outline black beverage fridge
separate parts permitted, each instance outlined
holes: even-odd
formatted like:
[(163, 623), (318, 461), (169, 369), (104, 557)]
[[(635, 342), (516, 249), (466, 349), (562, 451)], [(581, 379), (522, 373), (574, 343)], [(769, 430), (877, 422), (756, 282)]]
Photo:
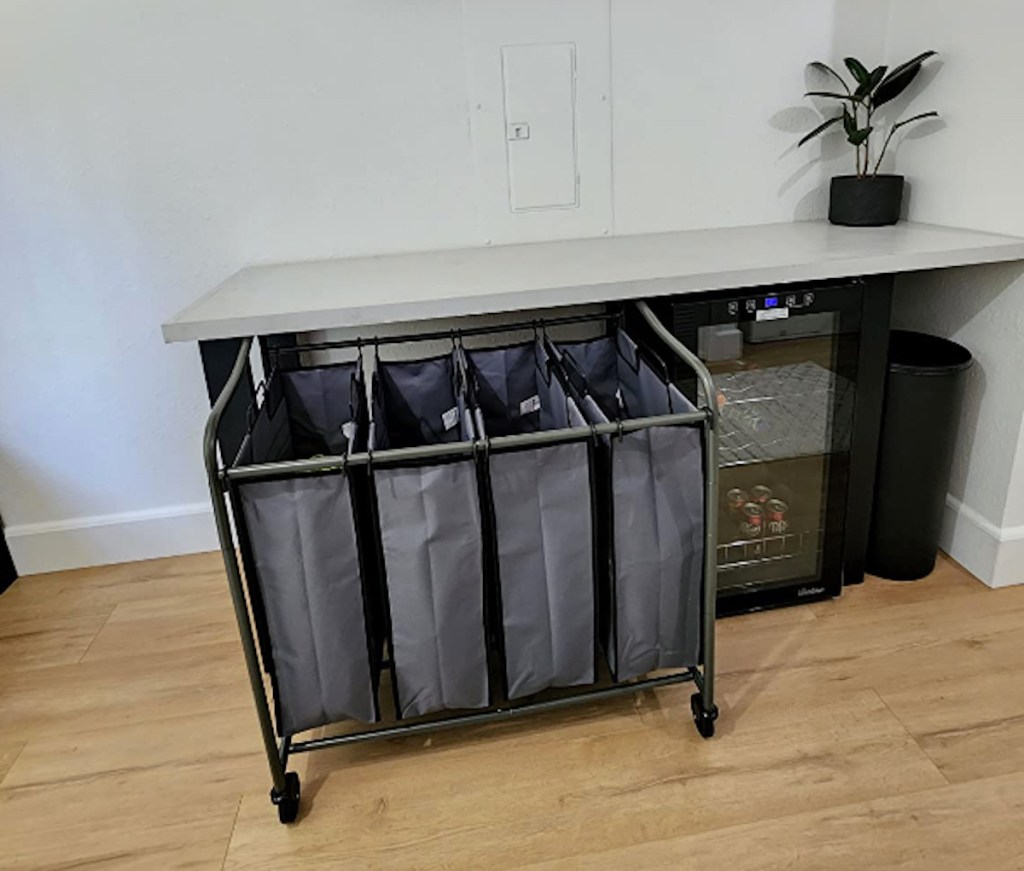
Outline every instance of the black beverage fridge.
[[(874, 278), (680, 295), (651, 300), (649, 304), (675, 336), (704, 360), (714, 379), (719, 410), (720, 488), (718, 563), (719, 614), (729, 614), (838, 596), (844, 585), (862, 580), (879, 430), (891, 296), (891, 278)], [(698, 388), (695, 378), (679, 369), (669, 374), (692, 400)]]

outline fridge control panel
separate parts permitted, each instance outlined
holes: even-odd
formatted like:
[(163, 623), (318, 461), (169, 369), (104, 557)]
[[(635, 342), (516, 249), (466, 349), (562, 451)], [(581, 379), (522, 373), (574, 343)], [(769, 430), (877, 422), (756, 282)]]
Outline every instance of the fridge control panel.
[(713, 322), (747, 320), (760, 321), (784, 319), (797, 314), (804, 314), (820, 310), (815, 291), (805, 290), (796, 292), (781, 292), (726, 300), (715, 304), (717, 311), (713, 311)]

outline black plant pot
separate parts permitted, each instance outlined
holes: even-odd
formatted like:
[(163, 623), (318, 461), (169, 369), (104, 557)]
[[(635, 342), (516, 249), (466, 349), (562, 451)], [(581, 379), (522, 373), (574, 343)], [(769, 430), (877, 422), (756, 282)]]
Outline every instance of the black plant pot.
[(857, 176), (837, 176), (832, 178), (830, 192), (829, 219), (831, 223), (848, 226), (883, 226), (895, 224), (899, 220), (904, 186), (904, 177), (896, 175), (879, 175), (861, 178)]

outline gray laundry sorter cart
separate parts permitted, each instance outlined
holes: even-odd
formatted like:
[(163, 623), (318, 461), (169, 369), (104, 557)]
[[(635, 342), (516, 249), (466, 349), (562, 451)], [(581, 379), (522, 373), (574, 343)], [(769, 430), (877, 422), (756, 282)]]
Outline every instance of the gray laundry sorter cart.
[[(566, 419), (502, 433), (501, 415), (485, 415), (486, 390), (478, 391), (476, 422), (464, 402), (460, 372), (503, 371), (480, 351), (464, 352), (456, 335), (454, 352), (435, 366), (452, 385), (451, 406), (412, 415), (407, 381), (427, 376), (384, 363), (373, 390), (374, 418), (371, 427), (359, 362), (323, 367), (305, 365), (311, 351), (368, 348), (366, 341), (285, 343), (262, 339), (268, 377), (255, 393), (240, 450), (219, 462), (217, 449), (222, 420), (236, 428), (246, 401), (241, 390), (252, 340), (242, 340), (207, 422), (203, 448), (217, 528), (273, 784), (271, 798), (283, 822), (295, 821), (301, 799), (298, 775), (288, 770), (289, 755), (355, 742), (420, 733), (459, 724), (487, 722), (605, 697), (691, 681), (699, 688), (690, 701), (698, 732), (708, 738), (714, 733), (715, 503), (717, 483), (716, 411), (713, 407), (658, 413), (643, 408), (631, 415), (577, 418), (567, 396)], [(555, 653), (563, 635), (551, 605), (509, 610), (540, 626), (552, 643), (538, 661), (495, 661), (512, 667), (495, 681), (492, 654), (516, 633), (489, 604), (517, 573), (525, 548), (513, 540), (502, 553), (497, 522), (507, 505), (492, 511), (498, 493), (518, 494), (544, 512), (549, 506), (528, 453), (539, 448), (586, 445), (587, 461), (563, 466), (589, 474), (593, 554), (601, 554), (602, 500), (629, 497), (600, 482), (593, 460), (637, 432), (701, 431), (703, 478), (698, 489), (705, 518), (699, 635), (677, 656), (670, 631), (649, 666), (673, 671), (626, 680), (627, 658), (618, 647), (608, 657), (617, 675), (595, 669), (591, 688), (587, 666), (569, 668)], [(456, 587), (474, 595), (424, 596), (414, 554), (432, 563), (437, 538), (450, 535), (450, 512), (470, 519), (454, 543), (459, 558), (441, 557), (462, 578)], [(297, 733), (332, 722), (386, 719), (377, 705), (379, 677), (388, 672), (404, 719), (367, 728), (297, 738)], [(643, 303), (636, 307), (667, 348), (695, 371), (713, 397), (713, 385), (705, 367), (662, 326)], [(533, 328), (538, 333), (567, 323), (620, 321), (619, 312), (462, 331), (465, 336)], [(611, 596), (600, 583), (568, 633), (583, 639), (595, 608)], [(422, 618), (410, 637), (393, 631), (399, 607)], [(435, 642), (436, 657), (410, 665), (402, 649), (421, 650), (426, 638)], [(374, 340), (374, 344), (454, 338), (450, 331)], [(431, 508), (426, 477), (437, 474), (448, 497)], [(582, 582), (554, 581), (545, 573), (543, 590), (582, 589)], [(510, 699), (514, 693), (573, 683), (535, 698)], [(401, 421), (428, 420), (430, 433), (410, 431)], [(453, 625), (460, 626), (455, 649), (439, 639)], [(408, 569), (409, 584), (395, 597), (396, 581)], [(511, 529), (519, 536), (528, 530), (512, 512)], [(545, 403), (539, 392), (517, 410)], [(682, 622), (692, 628), (692, 610), (687, 606)], [(558, 529), (558, 510), (544, 516)], [(631, 587), (618, 578), (618, 598)], [(598, 581), (606, 558), (595, 558)], [(394, 386), (408, 408), (388, 393)], [(484, 710), (446, 711), (477, 705)], [(406, 503), (419, 501), (418, 516)]]

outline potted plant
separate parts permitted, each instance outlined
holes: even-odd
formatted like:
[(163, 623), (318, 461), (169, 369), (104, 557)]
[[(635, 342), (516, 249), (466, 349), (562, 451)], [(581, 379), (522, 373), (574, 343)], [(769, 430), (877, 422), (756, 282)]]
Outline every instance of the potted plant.
[(800, 147), (837, 124), (842, 124), (848, 142), (854, 147), (857, 174), (832, 177), (830, 191), (829, 219), (832, 223), (850, 226), (883, 226), (897, 223), (900, 213), (904, 183), (904, 176), (879, 174), (882, 160), (896, 131), (906, 126), (939, 115), (934, 110), (892, 123), (876, 159), (871, 154), (872, 135), (877, 132), (874, 123), (877, 110), (900, 95), (916, 77), (925, 61), (935, 55), (936, 51), (926, 51), (891, 70), (885, 65), (870, 70), (856, 58), (846, 57), (844, 63), (854, 79), (853, 87), (834, 69), (822, 62), (814, 62), (810, 66), (838, 82), (843, 91), (809, 91), (806, 96), (837, 100), (842, 112), (827, 119), (799, 141)]

